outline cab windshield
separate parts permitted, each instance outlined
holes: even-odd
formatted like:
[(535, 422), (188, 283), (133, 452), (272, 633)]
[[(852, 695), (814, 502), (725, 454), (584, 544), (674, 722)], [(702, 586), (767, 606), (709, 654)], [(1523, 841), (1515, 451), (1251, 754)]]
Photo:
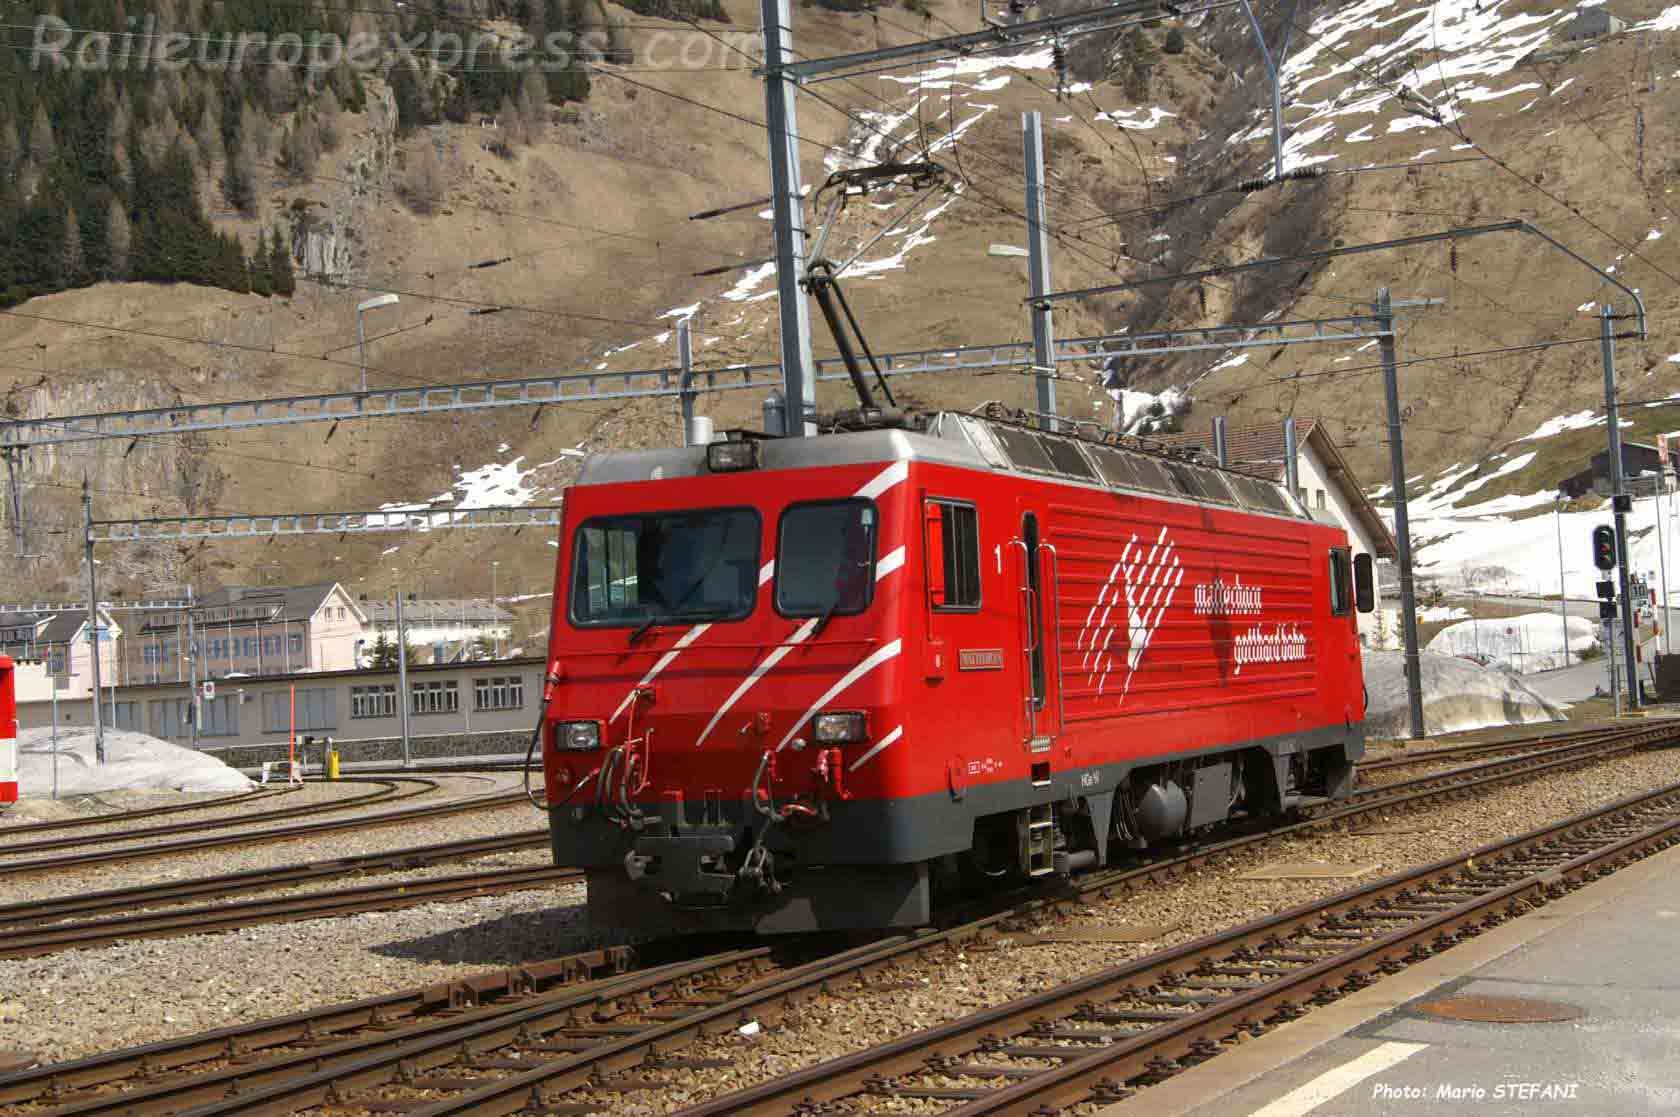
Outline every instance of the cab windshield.
[(759, 515), (749, 508), (693, 510), (600, 518), (587, 521), (576, 531), (571, 610), (574, 625), (637, 626), (668, 621), (740, 619), (751, 613), (756, 595), (760, 532)]
[(859, 499), (793, 505), (781, 519), (776, 571), (776, 603), (778, 611), (788, 617), (845, 615), (863, 612), (871, 602), (874, 579), (877, 510), (870, 501)]

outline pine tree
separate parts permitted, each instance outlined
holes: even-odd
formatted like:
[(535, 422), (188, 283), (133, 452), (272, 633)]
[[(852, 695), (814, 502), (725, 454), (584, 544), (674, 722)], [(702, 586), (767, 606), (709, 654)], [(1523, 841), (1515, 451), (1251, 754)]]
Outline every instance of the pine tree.
[(529, 142), (523, 114), (510, 98), (504, 96), (497, 111), (497, 124), (505, 143), (512, 147), (521, 146)]
[(397, 650), (394, 643), (385, 632), (379, 631), (369, 653), (369, 667), (373, 669), (393, 669), (397, 667)]
[(420, 144), (408, 159), (407, 172), (404, 193), (412, 209), (419, 214), (431, 214), (442, 201), (445, 191), (443, 170), (432, 144), (428, 141)]
[(113, 197), (108, 204), (107, 223), (107, 276), (113, 280), (121, 280), (127, 277), (132, 236), (130, 223), (126, 209), (117, 198)]
[(37, 165), (43, 168), (52, 161), (57, 151), (57, 145), (47, 108), (46, 102), (42, 100), (37, 103), (29, 138), (29, 152)]
[(23, 150), (15, 121), (8, 117), (0, 122), (0, 182), (5, 181), (10, 175), (15, 165), (21, 157)]
[(67, 207), (64, 216), (64, 231), (60, 249), (59, 268), (61, 282), (66, 286), (76, 286), (84, 274), (84, 256), (79, 219), (73, 205)]
[(341, 105), (332, 85), (328, 84), (322, 91), (317, 100), (316, 109), (320, 141), (322, 149), (330, 152), (337, 147), (341, 139)]
[(252, 293), (269, 298), (273, 293), (273, 287), (270, 256), (266, 233), (259, 230), (259, 239), (250, 261), (250, 288)]
[(290, 251), (283, 239), (280, 229), (276, 227), (272, 233), (270, 255), (270, 271), (274, 294), (290, 298), (295, 293), (295, 282)]

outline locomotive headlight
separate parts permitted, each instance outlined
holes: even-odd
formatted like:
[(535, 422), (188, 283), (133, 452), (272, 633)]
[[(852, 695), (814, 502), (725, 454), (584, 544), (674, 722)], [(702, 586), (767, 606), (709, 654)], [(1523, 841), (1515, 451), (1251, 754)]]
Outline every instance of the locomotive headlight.
[(813, 721), (813, 739), (820, 744), (840, 744), (861, 742), (867, 738), (866, 716), (861, 712), (827, 712), (818, 714)]
[(729, 472), (753, 469), (759, 465), (759, 445), (757, 441), (745, 440), (739, 441), (710, 443), (707, 447), (707, 465), (711, 472)]
[(571, 751), (592, 751), (600, 748), (600, 723), (595, 721), (575, 721), (562, 723), (558, 727), (557, 741), (559, 749)]

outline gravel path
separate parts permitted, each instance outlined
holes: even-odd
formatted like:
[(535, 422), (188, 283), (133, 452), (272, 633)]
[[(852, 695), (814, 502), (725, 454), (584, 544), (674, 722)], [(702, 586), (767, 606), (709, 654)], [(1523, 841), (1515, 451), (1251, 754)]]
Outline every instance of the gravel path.
[[(1252, 881), (1238, 879), (1252, 868), (1281, 861), (1349, 862), (1379, 866), (1361, 880), (1455, 853), (1634, 792), (1680, 781), (1680, 750), (1633, 756), (1494, 793), (1367, 824), (1356, 834), (1322, 833), (1275, 841), (1232, 862), (1112, 903), (1093, 905), (1068, 921), (1034, 931), (1147, 923), (1171, 924), (1172, 930), (1149, 942), (1127, 945), (1036, 941), (1020, 935), (951, 959), (937, 959), (880, 974), (866, 994), (817, 999), (779, 1026), (749, 1039), (734, 1034), (699, 1044), (684, 1053), (695, 1058), (739, 1056), (729, 1069), (690, 1071), (678, 1093), (601, 1094), (597, 1100), (614, 1114), (654, 1114), (1052, 986), (1087, 972), (1351, 886), (1355, 879)], [(253, 928), (225, 935), (136, 943), (0, 964), (0, 1027), (15, 1045), (56, 1060), (465, 975), (597, 945), (583, 913), (580, 885), (331, 920)], [(528, 810), (452, 820), (451, 829), (496, 821), (530, 828), (536, 816)], [(249, 859), (297, 849), (290, 844), (245, 851)], [(433, 822), (426, 841), (460, 836)], [(394, 828), (352, 838), (383, 841), (398, 833)], [(167, 1003), (159, 1004), (159, 989), (171, 990)]]

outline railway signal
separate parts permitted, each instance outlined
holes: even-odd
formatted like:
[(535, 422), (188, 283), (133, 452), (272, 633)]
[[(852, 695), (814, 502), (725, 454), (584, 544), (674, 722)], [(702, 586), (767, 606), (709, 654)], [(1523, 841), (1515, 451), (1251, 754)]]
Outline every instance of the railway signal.
[(1614, 529), (1608, 525), (1599, 525), (1593, 529), (1592, 540), (1593, 560), (1597, 570), (1608, 571), (1616, 567), (1616, 541)]

